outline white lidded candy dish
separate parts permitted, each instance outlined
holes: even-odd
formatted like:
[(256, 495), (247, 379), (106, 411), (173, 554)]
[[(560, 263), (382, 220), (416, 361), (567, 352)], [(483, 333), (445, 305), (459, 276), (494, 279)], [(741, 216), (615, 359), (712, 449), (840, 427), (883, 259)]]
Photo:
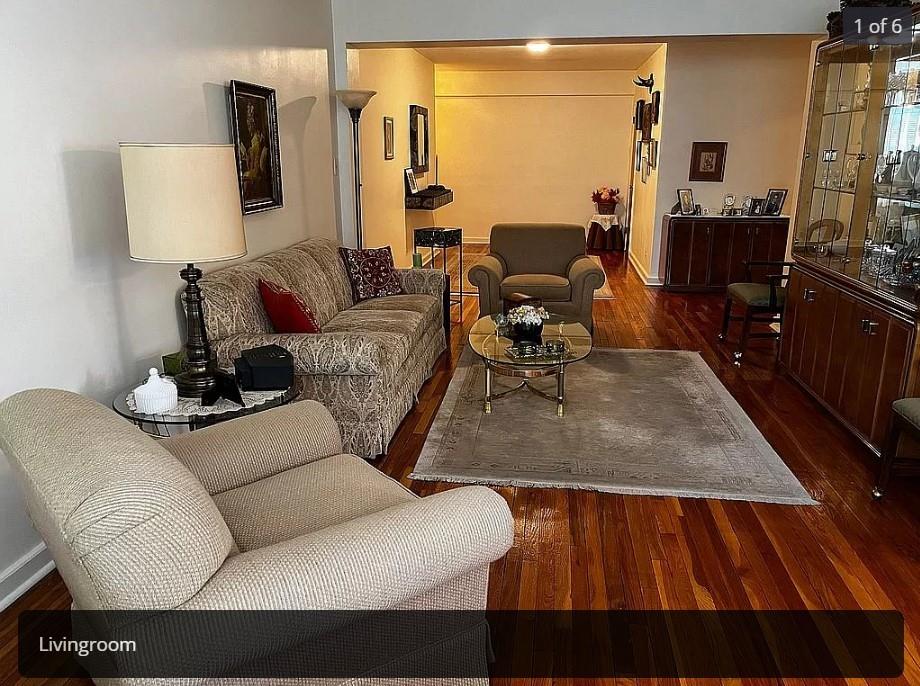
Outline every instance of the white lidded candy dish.
[(162, 378), (156, 368), (150, 368), (149, 377), (146, 382), (134, 390), (134, 398), (137, 412), (144, 414), (164, 414), (176, 408), (178, 404), (178, 393), (175, 383)]

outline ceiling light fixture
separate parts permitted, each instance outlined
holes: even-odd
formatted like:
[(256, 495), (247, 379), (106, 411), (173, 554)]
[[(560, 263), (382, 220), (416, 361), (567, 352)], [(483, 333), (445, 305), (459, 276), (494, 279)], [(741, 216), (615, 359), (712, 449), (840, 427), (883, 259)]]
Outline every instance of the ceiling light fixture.
[(545, 53), (549, 50), (551, 46), (547, 41), (540, 40), (538, 41), (531, 41), (526, 44), (528, 51), (535, 54), (540, 54)]

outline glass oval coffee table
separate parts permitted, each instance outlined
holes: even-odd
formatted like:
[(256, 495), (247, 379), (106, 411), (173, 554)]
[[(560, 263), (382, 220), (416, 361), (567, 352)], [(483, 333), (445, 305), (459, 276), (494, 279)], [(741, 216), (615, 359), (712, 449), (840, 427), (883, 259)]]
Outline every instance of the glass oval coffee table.
[[(507, 331), (499, 329), (494, 316), (479, 318), (470, 330), (469, 339), (472, 349), (483, 361), (485, 368), (485, 382), (484, 413), (491, 414), (493, 400), (525, 388), (535, 394), (557, 404), (557, 416), (564, 417), (565, 391), (565, 370), (568, 365), (585, 359), (591, 353), (593, 346), (592, 336), (582, 324), (575, 322), (567, 322), (561, 317), (553, 316), (545, 322), (542, 335), (543, 344), (562, 342), (564, 349), (559, 351), (536, 350), (532, 356), (522, 356), (507, 336)], [(493, 374), (523, 379), (520, 384), (510, 389), (497, 393), (493, 389)], [(556, 376), (557, 386), (555, 397), (531, 385), (531, 379)]]

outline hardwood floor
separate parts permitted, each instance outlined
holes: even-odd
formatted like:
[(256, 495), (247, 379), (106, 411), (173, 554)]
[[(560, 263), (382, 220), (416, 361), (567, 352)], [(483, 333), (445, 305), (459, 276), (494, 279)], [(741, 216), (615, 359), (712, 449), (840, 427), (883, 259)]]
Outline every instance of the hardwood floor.
[[(673, 294), (646, 288), (618, 252), (602, 255), (616, 299), (595, 302), (596, 340), (598, 346), (698, 350), (783, 459), (821, 505), (815, 508), (728, 501), (626, 496), (560, 489), (499, 488), (515, 515), (515, 544), (507, 556), (492, 567), (489, 608), (768, 609), (900, 609), (906, 621), (905, 673), (903, 678), (872, 683), (920, 684), (920, 502), (917, 479), (895, 479), (885, 500), (876, 503), (869, 497), (876, 469), (875, 459), (790, 380), (775, 372), (773, 341), (754, 342), (742, 370), (731, 366), (732, 345), (717, 342), (722, 303), (720, 295)], [(450, 488), (450, 484), (409, 481), (408, 477), (448, 385), (468, 328), (476, 319), (477, 299), (465, 298), (463, 325), (452, 332), (451, 350), (421, 392), (419, 403), (399, 428), (388, 455), (376, 464), (422, 496)], [(41, 683), (16, 678), (16, 614), (26, 608), (66, 608), (70, 600), (58, 574), (52, 573), (0, 617), (0, 683)], [(793, 679), (784, 681), (738, 680), (723, 683), (806, 683)], [(469, 246), (470, 255), (484, 247)], [(809, 679), (808, 684), (832, 682)], [(855, 678), (845, 683), (867, 683)]]

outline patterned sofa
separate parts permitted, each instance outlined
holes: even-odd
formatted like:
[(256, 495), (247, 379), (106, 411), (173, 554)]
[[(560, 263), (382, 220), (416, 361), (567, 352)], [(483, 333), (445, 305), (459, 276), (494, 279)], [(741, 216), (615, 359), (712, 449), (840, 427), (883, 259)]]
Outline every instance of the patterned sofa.
[[(436, 360), (446, 348), (444, 298), (446, 283), (444, 274), (437, 270), (398, 270), (398, 275), (405, 294), (354, 303), (349, 280), (334, 240), (314, 238), (253, 261), (208, 273), (200, 283), (205, 296), (204, 313), (209, 336), (220, 365), (229, 367), (242, 350), (275, 343), (292, 352), (296, 372), (304, 382), (304, 397), (319, 401), (330, 410), (342, 431), (344, 451), (370, 459), (384, 453), (396, 429), (413, 405), (421, 386), (430, 376)], [(319, 334), (276, 334), (264, 310), (258, 286), (260, 278), (287, 288), (302, 296), (314, 313), (323, 331)]]

